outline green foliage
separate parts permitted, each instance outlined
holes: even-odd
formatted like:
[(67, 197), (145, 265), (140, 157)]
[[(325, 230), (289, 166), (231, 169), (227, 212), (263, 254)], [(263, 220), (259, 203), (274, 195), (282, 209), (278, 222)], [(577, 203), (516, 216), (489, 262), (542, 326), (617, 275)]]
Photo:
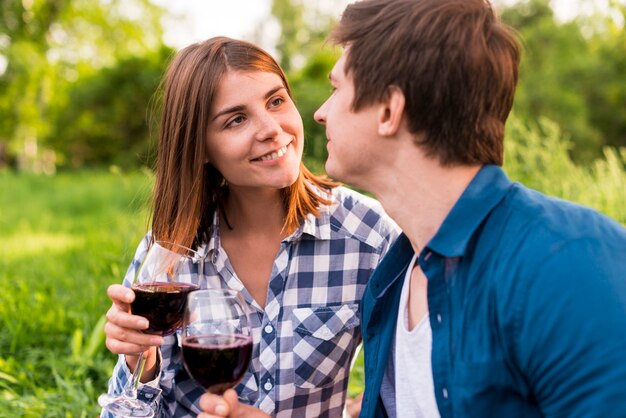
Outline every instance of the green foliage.
[(279, 38), (276, 45), (280, 65), (287, 72), (300, 68), (307, 63), (312, 56), (318, 53), (325, 41), (328, 33), (336, 21), (334, 13), (330, 14), (321, 9), (319, 5), (312, 7), (303, 0), (272, 0), (272, 15), (277, 21), (281, 29)]
[(146, 229), (147, 217), (145, 210), (152, 183), (152, 173), (121, 174), (114, 172), (84, 172), (46, 177), (0, 173), (0, 228), (3, 232), (0, 249), (3, 259), (0, 265), (0, 285), (4, 290), (0, 295), (0, 417), (94, 417), (98, 411), (95, 399), (104, 390), (116, 357), (107, 352), (103, 343), (104, 314), (110, 303), (106, 295), (106, 286), (121, 281), (137, 244)]
[[(7, 148), (10, 155), (26, 154), (25, 145), (33, 144), (32, 151), (36, 154), (35, 146), (53, 130), (57, 131), (64, 127), (53, 126), (50, 116), (61, 106), (72, 105), (65, 99), (69, 82), (91, 74), (104, 66), (111, 65), (123, 58), (131, 55), (142, 56), (148, 51), (156, 51), (162, 43), (161, 39), (160, 10), (147, 0), (118, 0), (102, 1), (80, 0), (3, 0), (0, 4), (0, 61), (6, 61), (6, 70), (0, 73), (0, 148)], [(0, 165), (8, 158), (0, 151)]]
[(80, 79), (69, 85), (65, 103), (57, 108), (53, 124), (54, 128), (48, 137), (47, 143), (54, 147), (61, 157), (60, 163), (69, 165), (73, 167), (115, 164), (126, 168), (152, 164), (149, 146), (151, 137), (149, 128), (152, 121), (152, 132), (155, 137), (158, 130), (154, 120), (150, 121), (151, 112), (158, 107), (158, 99), (155, 93), (166, 67), (166, 63), (173, 51), (168, 48), (163, 47), (154, 53), (140, 57), (136, 56), (120, 60), (111, 67), (106, 67), (91, 75)]
[(536, 123), (525, 123), (512, 116), (507, 125), (507, 139), (505, 143), (505, 169), (511, 178), (544, 193), (569, 200), (592, 207), (626, 225), (626, 148), (616, 149), (608, 147), (604, 149), (604, 157), (596, 160), (588, 166), (581, 166), (574, 163), (569, 155), (569, 150), (572, 145), (567, 136), (563, 135), (558, 125), (547, 119), (542, 119)]
[(599, 64), (595, 70), (596, 79), (588, 87), (587, 103), (590, 110), (590, 122), (604, 134), (604, 143), (608, 145), (626, 147), (626, 30), (623, 23), (626, 19), (626, 4), (615, 7), (615, 14), (622, 17), (622, 25), (617, 24), (612, 18), (598, 19), (603, 29), (594, 35), (591, 41), (591, 48), (597, 55)]
[(300, 40), (304, 40), (307, 36), (307, 25), (304, 24), (304, 4), (290, 0), (272, 0), (272, 13), (279, 22), (281, 27), (281, 34), (276, 46), (277, 49), (280, 53), (280, 65), (286, 71), (290, 70), (293, 58), (297, 55), (301, 45)]
[(626, 146), (626, 109), (624, 100), (626, 96), (625, 59), (626, 35), (623, 24), (616, 23), (614, 15), (624, 16), (624, 7), (614, 6), (609, 13), (598, 13), (590, 17), (580, 17), (576, 20), (564, 23), (557, 21), (548, 0), (522, 0), (503, 10), (502, 18), (519, 32), (523, 47), (519, 86), (517, 90), (514, 108), (520, 118), (530, 121), (545, 117), (555, 121), (572, 140), (570, 153), (576, 161), (586, 163), (601, 156), (605, 145)]

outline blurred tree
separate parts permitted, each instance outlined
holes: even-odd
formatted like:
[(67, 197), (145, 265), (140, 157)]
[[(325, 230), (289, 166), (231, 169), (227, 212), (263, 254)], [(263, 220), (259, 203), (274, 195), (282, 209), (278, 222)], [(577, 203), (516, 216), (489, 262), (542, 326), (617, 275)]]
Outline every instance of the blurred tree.
[(314, 1), (294, 0), (272, 0), (272, 13), (280, 28), (280, 35), (275, 47), (279, 55), (279, 62), (285, 71), (297, 70), (305, 66), (308, 59), (324, 48), (327, 35), (336, 22), (338, 14), (336, 10), (324, 8), (319, 0)]
[(557, 122), (563, 129), (563, 133), (569, 135), (573, 143), (572, 154), (578, 160), (589, 160), (599, 155), (602, 144), (601, 132), (591, 123), (585, 86), (596, 81), (597, 55), (591, 52), (588, 40), (583, 37), (579, 25), (575, 22), (560, 24), (556, 21), (548, 0), (531, 0), (518, 3), (506, 9), (502, 15), (502, 19), (517, 29), (520, 33), (523, 44), (523, 50), (519, 86), (516, 94), (515, 109), (519, 116), (527, 120), (536, 120), (541, 117), (546, 117)]
[(292, 62), (300, 51), (305, 39), (309, 37), (308, 28), (304, 21), (304, 4), (296, 0), (272, 0), (272, 15), (278, 20), (281, 30), (281, 34), (278, 40), (276, 47), (280, 55), (280, 63), (284, 71), (288, 72), (291, 68)]
[(8, 144), (9, 153), (20, 155), (25, 162), (38, 155), (38, 146), (51, 130), (49, 115), (54, 104), (63, 102), (64, 89), (73, 81), (125, 56), (141, 53), (148, 49), (156, 49), (161, 43), (160, 9), (145, 0), (3, 0), (0, 4), (0, 62), (5, 64), (0, 67), (0, 143)]
[(590, 112), (590, 121), (604, 134), (604, 141), (606, 145), (626, 147), (626, 31), (624, 27), (626, 20), (626, 4), (613, 3), (610, 15), (599, 16), (594, 20), (600, 23), (600, 30), (596, 30), (590, 41), (591, 48), (598, 57), (598, 64), (596, 74), (596, 82), (587, 86), (587, 101)]
[(170, 48), (162, 47), (158, 50), (139, 56), (133, 56), (119, 60), (114, 65), (105, 67), (93, 74), (81, 78), (69, 86), (67, 95), (63, 96), (67, 102), (55, 106), (55, 111), (51, 116), (53, 128), (48, 141), (62, 157), (60, 164), (72, 167), (79, 167), (84, 165), (113, 164), (126, 168), (144, 165), (151, 166), (153, 156), (150, 149), (150, 134), (157, 135), (158, 111), (160, 103), (157, 90), (166, 66), (166, 62), (173, 52)]
[[(602, 148), (606, 145), (626, 146), (626, 80), (624, 76), (626, 68), (626, 35), (624, 31), (624, 6), (614, 2), (612, 8), (587, 16), (582, 15), (571, 21), (559, 22), (555, 17), (548, 0), (524, 0), (507, 7), (502, 11), (502, 19), (518, 30), (524, 47), (518, 88), (514, 108), (519, 117), (528, 121), (534, 121), (546, 117), (556, 122), (562, 129), (562, 134), (570, 138), (572, 142), (571, 154), (575, 161), (587, 162), (602, 155)], [(621, 13), (621, 21), (615, 18), (615, 12)]]

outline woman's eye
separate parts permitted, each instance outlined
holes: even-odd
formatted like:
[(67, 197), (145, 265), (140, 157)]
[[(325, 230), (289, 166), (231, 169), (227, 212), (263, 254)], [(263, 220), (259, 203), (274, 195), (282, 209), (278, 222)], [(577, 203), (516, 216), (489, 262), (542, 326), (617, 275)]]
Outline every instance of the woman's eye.
[(270, 103), (270, 104), (272, 107), (276, 107), (283, 103), (284, 101), (285, 100), (281, 97), (276, 97), (278, 98), (274, 98)]
[(237, 126), (244, 122), (245, 118), (243, 116), (239, 115), (230, 120), (227, 124), (226, 127), (232, 127)]

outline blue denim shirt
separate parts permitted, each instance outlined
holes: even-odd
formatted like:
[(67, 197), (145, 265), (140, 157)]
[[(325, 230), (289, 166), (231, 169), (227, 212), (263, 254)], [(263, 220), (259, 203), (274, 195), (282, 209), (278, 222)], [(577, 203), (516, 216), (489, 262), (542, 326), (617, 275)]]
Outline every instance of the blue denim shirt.
[[(543, 195), (510, 181), (499, 166), (484, 166), (476, 176), (455, 205), (436, 234), (419, 255), (419, 264), (428, 279), (428, 304), (433, 336), (432, 365), (436, 401), (442, 417), (626, 417), (626, 229), (616, 222), (590, 209)], [(361, 417), (387, 417), (380, 396), (380, 389), (394, 335), (402, 280), (414, 252), (406, 236), (402, 235), (394, 244), (370, 280), (361, 305), (364, 344), (366, 388)]]

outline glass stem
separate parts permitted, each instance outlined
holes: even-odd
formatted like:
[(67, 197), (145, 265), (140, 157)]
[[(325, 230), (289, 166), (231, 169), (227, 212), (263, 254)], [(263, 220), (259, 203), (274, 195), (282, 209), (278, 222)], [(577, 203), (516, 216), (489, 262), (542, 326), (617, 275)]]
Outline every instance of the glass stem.
[(137, 399), (137, 390), (138, 386), (145, 364), (144, 352), (141, 352), (139, 355), (136, 366), (131, 378), (130, 382), (126, 385), (124, 395), (128, 398), (133, 399)]

